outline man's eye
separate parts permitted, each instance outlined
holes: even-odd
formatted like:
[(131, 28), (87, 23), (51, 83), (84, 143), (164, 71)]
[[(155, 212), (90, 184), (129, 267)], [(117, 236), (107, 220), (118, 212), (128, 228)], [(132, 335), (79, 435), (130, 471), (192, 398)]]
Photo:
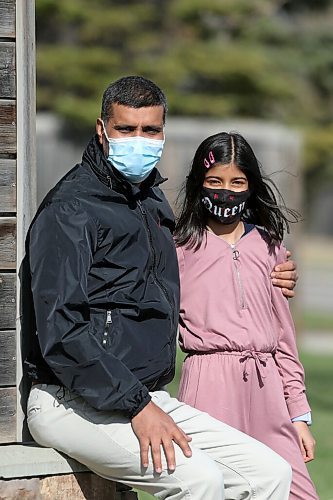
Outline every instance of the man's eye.
[(133, 132), (133, 128), (129, 127), (116, 127), (116, 130), (121, 133), (125, 133), (124, 134)]
[(154, 129), (149, 129), (145, 132), (148, 133), (150, 135), (155, 135), (159, 133), (161, 131)]

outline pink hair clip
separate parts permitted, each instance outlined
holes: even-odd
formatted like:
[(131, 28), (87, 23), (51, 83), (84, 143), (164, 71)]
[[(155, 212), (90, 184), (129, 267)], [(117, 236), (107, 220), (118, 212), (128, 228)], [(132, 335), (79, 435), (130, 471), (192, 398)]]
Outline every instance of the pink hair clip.
[(215, 162), (215, 159), (212, 151), (210, 151), (208, 155), (208, 160), (206, 157), (204, 160), (204, 165), (206, 168), (210, 168)]

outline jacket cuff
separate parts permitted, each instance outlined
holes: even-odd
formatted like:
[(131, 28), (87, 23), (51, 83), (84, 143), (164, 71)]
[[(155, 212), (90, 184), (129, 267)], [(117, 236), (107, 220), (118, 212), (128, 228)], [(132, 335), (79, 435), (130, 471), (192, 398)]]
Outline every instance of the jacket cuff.
[(129, 415), (130, 419), (131, 419), (137, 415), (151, 400), (151, 397), (149, 393), (141, 400), (141, 401), (139, 405), (132, 409), (129, 413)]
[(291, 419), (295, 418), (299, 416), (307, 413), (311, 411), (311, 409), (308, 403), (305, 393), (303, 393), (299, 395), (286, 401), (289, 413)]

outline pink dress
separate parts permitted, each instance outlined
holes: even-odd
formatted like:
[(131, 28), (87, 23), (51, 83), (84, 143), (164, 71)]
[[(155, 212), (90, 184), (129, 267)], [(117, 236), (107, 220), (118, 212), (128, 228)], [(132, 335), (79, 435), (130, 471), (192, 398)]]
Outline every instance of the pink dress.
[(287, 460), (293, 468), (293, 480), (290, 499), (311, 500), (318, 498), (300, 451), (297, 433), (290, 419), (311, 411), (305, 393), (303, 368), (299, 360), (295, 338), (295, 331), (287, 300), (279, 289), (272, 285), (270, 273), (277, 264), (286, 261), (286, 249), (281, 245), (270, 252), (260, 230), (254, 228), (234, 245), (229, 244), (211, 232), (206, 232), (202, 246), (198, 251), (188, 250), (184, 247), (177, 248), (181, 281), (180, 337), (181, 348), (188, 354), (183, 366), (179, 392), (179, 399), (250, 435), (266, 444)]

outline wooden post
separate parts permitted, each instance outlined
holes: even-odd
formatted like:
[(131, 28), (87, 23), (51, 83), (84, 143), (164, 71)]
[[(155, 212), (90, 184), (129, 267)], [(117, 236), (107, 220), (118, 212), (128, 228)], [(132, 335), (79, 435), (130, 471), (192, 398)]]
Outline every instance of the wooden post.
[(17, 438), (16, 425), (17, 406), (16, 397), (17, 392), (16, 367), (16, 235), (16, 219), (17, 215), (16, 196), (16, 170), (17, 154), (16, 131), (16, 31), (16, 5), (15, 0), (0, 0), (0, 343), (1, 349), (0, 358), (1, 362), (0, 375), (0, 443), (15, 442)]
[(16, 259), (17, 263), (16, 284), (17, 313), (16, 330), (17, 335), (16, 350), (16, 369), (17, 391), (17, 417), (16, 424), (18, 441), (22, 441), (26, 437), (23, 429), (25, 392), (26, 384), (22, 384), (22, 380), (21, 331), (21, 312), (23, 299), (19, 275), (21, 265), (25, 252), (25, 238), (29, 226), (36, 209), (36, 77), (35, 54), (35, 0), (16, 0), (16, 40), (17, 94), (16, 98), (17, 108), (16, 114), (17, 126), (17, 236)]

